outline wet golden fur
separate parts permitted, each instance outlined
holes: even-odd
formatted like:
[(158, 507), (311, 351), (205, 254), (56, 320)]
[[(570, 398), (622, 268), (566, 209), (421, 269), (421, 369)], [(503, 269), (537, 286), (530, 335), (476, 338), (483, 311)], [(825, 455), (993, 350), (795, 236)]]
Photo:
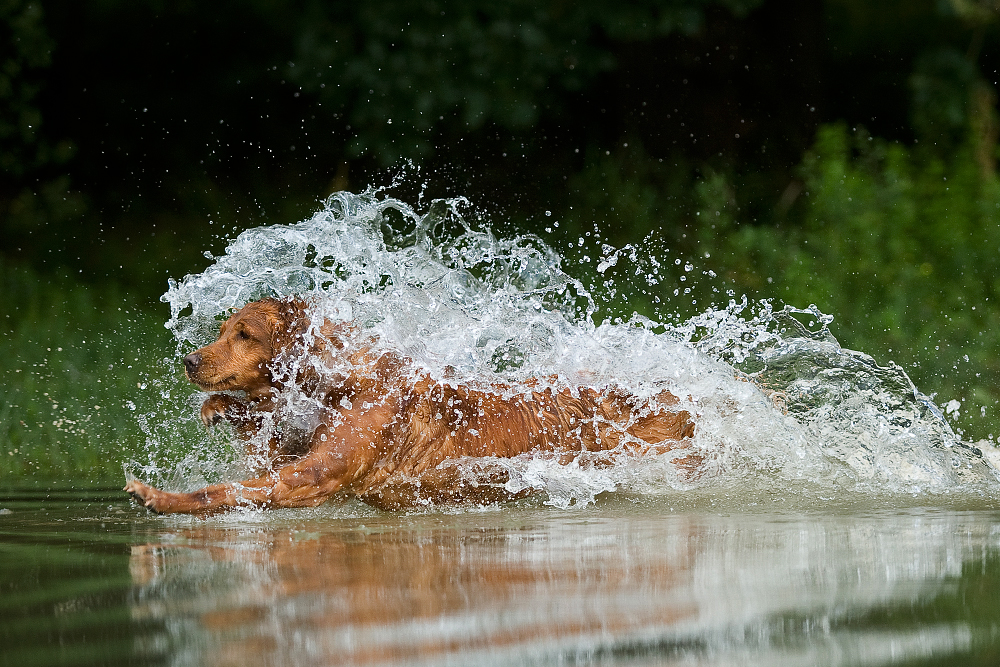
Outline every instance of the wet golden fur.
[(248, 441), (258, 435), (266, 422), (282, 416), (277, 397), (288, 382), (275, 374), (275, 358), (306, 354), (333, 362), (335, 354), (348, 374), (300, 371), (293, 381), (318, 400), (317, 427), (299, 443), (275, 430), (268, 444), (271, 468), (255, 479), (209, 486), (193, 493), (169, 493), (133, 480), (124, 489), (153, 512), (206, 513), (237, 506), (298, 507), (319, 505), (336, 494), (356, 497), (379, 508), (399, 508), (417, 503), (464, 500), (491, 501), (514, 497), (504, 490), (502, 475), (492, 483), (468, 482), (454, 463), (465, 457), (510, 457), (535, 452), (550, 452), (564, 463), (580, 457), (601, 457), (590, 452), (659, 453), (669, 451), (694, 434), (690, 413), (676, 408), (678, 400), (666, 391), (647, 404), (619, 391), (588, 388), (554, 391), (533, 381), (517, 387), (496, 386), (481, 389), (436, 379), (414, 370), (409, 360), (390, 352), (374, 354), (350, 325), (323, 324), (316, 342), (306, 350), (303, 335), (310, 324), (303, 302), (296, 300), (265, 299), (246, 306), (223, 323), (218, 340), (184, 358), (188, 378), (206, 392), (241, 391), (244, 397), (216, 392), (203, 403), (200, 416), (207, 426), (228, 419), (239, 437)]

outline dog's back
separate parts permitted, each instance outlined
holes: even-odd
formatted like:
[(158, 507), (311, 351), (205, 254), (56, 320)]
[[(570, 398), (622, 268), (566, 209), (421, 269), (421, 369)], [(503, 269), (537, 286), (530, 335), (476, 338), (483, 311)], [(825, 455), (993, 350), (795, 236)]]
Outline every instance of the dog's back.
[(589, 452), (623, 451), (633, 455), (668, 451), (695, 432), (689, 412), (672, 408), (679, 401), (664, 391), (656, 399), (643, 402), (620, 392), (599, 392), (590, 388), (514, 392), (514, 387), (493, 387), (493, 392), (436, 382), (424, 377), (405, 391), (398, 419), (388, 425), (390, 447), (352, 491), (367, 502), (384, 507), (406, 506), (422, 500), (438, 502), (445, 500), (494, 500), (511, 497), (501, 489), (506, 477), (501, 468), (493, 474), (464, 475), (457, 463), (465, 459), (499, 459), (531, 453), (554, 453), (563, 464)]

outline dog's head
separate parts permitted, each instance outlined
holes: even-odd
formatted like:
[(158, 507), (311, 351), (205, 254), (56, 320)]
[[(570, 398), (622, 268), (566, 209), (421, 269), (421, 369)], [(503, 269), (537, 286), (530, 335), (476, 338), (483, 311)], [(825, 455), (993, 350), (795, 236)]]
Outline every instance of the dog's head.
[(206, 391), (243, 390), (251, 400), (266, 397), (277, 384), (273, 372), (273, 361), (281, 352), (289, 350), (307, 329), (309, 321), (305, 312), (306, 304), (298, 299), (280, 299), (267, 298), (245, 306), (222, 324), (217, 341), (183, 357), (188, 379)]

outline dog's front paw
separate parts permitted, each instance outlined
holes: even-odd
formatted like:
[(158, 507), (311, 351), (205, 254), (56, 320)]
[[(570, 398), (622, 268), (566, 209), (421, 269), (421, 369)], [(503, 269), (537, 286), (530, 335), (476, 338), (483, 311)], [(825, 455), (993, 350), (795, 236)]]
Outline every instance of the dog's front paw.
[(204, 401), (200, 411), (200, 416), (203, 423), (206, 427), (210, 427), (221, 422), (227, 418), (227, 413), (232, 413), (236, 412), (242, 407), (242, 403), (237, 399), (231, 396), (224, 394), (214, 394)]
[(130, 480), (123, 489), (135, 500), (151, 511), (158, 514), (163, 513), (163, 497), (166, 493), (156, 489), (137, 480)]

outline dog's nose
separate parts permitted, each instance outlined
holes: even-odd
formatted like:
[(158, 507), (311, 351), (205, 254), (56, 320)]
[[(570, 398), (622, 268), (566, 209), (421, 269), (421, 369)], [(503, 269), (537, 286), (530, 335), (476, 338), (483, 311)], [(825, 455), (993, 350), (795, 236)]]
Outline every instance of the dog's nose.
[(201, 353), (194, 352), (184, 357), (183, 361), (187, 372), (190, 374), (196, 371), (202, 359)]

